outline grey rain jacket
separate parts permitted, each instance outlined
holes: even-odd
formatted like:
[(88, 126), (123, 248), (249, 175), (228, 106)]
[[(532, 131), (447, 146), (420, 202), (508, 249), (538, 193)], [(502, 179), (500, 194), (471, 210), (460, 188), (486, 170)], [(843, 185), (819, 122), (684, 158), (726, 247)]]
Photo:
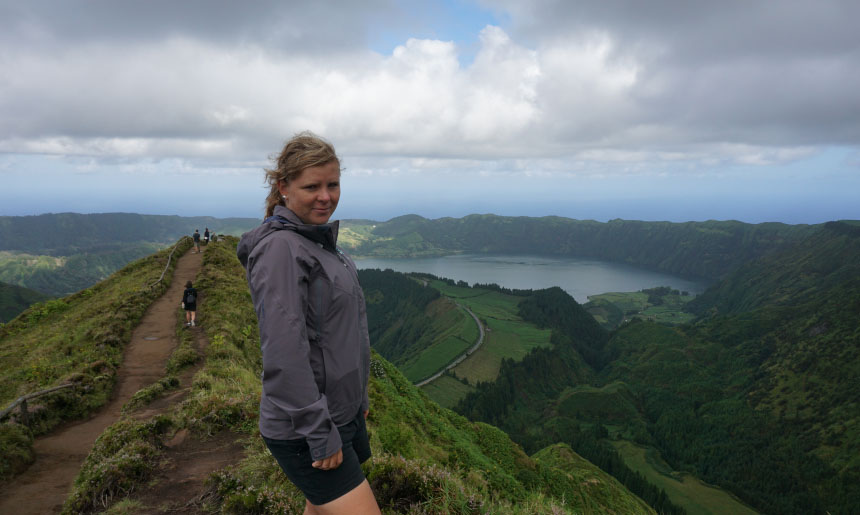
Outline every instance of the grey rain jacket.
[(243, 234), (236, 252), (245, 269), (258, 321), (263, 365), (259, 426), (262, 436), (273, 439), (306, 439), (313, 459), (318, 460), (333, 455), (343, 446), (336, 426), (348, 423), (362, 410), (367, 410), (369, 405), (367, 391), (370, 351), (365, 302), (354, 262), (336, 247), (338, 222), (321, 225), (305, 225), (290, 209), (276, 205), (274, 216), (255, 229)]

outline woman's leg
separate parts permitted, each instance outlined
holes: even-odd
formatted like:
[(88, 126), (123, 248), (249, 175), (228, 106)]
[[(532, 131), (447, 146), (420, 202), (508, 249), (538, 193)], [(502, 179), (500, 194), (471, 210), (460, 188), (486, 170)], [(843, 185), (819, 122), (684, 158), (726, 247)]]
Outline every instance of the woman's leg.
[(339, 515), (343, 514), (356, 515), (376, 515), (380, 514), (380, 510), (367, 480), (364, 480), (361, 484), (349, 492), (334, 500), (322, 505), (313, 505), (306, 501), (305, 515)]
[(194, 326), (196, 322), (196, 311), (191, 311), (191, 322), (192, 326)]

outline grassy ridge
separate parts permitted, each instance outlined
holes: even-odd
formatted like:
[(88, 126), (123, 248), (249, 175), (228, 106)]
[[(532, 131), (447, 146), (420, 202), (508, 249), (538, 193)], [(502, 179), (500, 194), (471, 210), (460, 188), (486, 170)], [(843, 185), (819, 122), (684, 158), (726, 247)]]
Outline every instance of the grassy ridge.
[[(147, 286), (158, 280), (168, 261), (169, 248), (130, 264), (106, 280), (70, 296), (33, 305), (0, 329), (0, 360), (4, 365), (0, 371), (0, 404), (4, 407), (21, 395), (67, 382), (79, 384), (78, 388), (64, 390), (39, 398), (38, 402), (44, 409), (34, 408), (34, 424), (29, 432), (18, 426), (4, 429), (7, 436), (17, 432), (40, 434), (54, 427), (63, 420), (85, 416), (106, 402), (114, 385), (116, 371), (121, 362), (123, 349), (148, 306), (168, 288), (176, 260), (172, 260), (164, 281), (152, 288)], [(0, 473), (9, 475), (19, 466), (5, 461), (12, 453), (5, 446), (7, 441), (0, 442)], [(186, 238), (176, 244), (176, 258), (190, 247), (190, 240)]]
[[(648, 507), (605, 474), (572, 454), (532, 459), (495, 427), (470, 421), (432, 402), (392, 365), (374, 353), (371, 366), (369, 429), (374, 457), (364, 468), (385, 513), (651, 513)], [(247, 458), (210, 478), (206, 509), (228, 513), (271, 513), (300, 512), (304, 503), (302, 496), (288, 483), (262, 444), (256, 429), (260, 363), (257, 328), (243, 272), (235, 257), (234, 240), (209, 248), (204, 256), (204, 270), (197, 283), (206, 294), (206, 309), (201, 311), (201, 324), (211, 339), (204, 369), (196, 375), (191, 395), (172, 415), (145, 422), (120, 421), (99, 440), (78, 483), (78, 489), (66, 506), (66, 513), (96, 509), (98, 499), (118, 500), (138, 484), (146, 482), (157, 463), (162, 442), (181, 426), (203, 435), (227, 428), (248, 434)]]

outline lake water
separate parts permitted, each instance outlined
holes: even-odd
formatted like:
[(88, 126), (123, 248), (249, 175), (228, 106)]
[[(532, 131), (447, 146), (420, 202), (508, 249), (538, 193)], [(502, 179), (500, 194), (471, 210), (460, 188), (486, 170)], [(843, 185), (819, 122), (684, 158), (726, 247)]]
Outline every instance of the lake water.
[(423, 272), (472, 284), (479, 283), (495, 283), (511, 289), (541, 289), (558, 285), (581, 303), (585, 303), (589, 295), (610, 292), (629, 292), (659, 286), (667, 286), (694, 294), (703, 292), (707, 284), (627, 265), (596, 260), (569, 258), (552, 258), (532, 256), (518, 256), (462, 254), (432, 258), (400, 259), (380, 259), (376, 258), (354, 259), (358, 268), (390, 269), (401, 272)]

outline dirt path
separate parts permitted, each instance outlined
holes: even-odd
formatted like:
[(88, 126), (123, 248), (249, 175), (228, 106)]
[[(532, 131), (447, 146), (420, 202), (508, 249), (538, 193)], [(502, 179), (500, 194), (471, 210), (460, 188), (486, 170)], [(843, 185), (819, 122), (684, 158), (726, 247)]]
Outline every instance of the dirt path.
[(56, 513), (60, 511), (83, 461), (90, 451), (95, 440), (107, 427), (119, 418), (122, 406), (139, 390), (163, 377), (167, 360), (177, 344), (175, 333), (176, 313), (186, 281), (194, 280), (201, 267), (202, 255), (188, 251), (177, 263), (171, 285), (165, 294), (150, 306), (138, 327), (134, 330), (118, 373), (118, 381), (112, 400), (88, 420), (67, 424), (49, 435), (38, 438), (34, 444), (36, 460), (27, 470), (5, 486), (0, 494), (0, 514), (13, 514), (20, 515)]

